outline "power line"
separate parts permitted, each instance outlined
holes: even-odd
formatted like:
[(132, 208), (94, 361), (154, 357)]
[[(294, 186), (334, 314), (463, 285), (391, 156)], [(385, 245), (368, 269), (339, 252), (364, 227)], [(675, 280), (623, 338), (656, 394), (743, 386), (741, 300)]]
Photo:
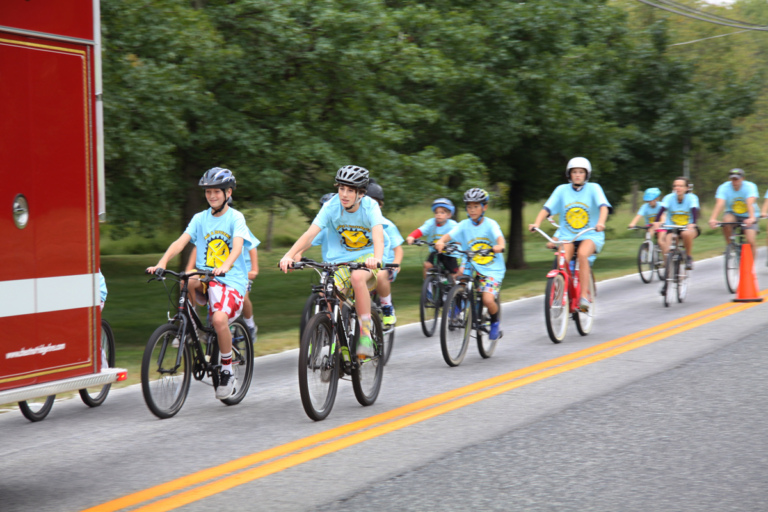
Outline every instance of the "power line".
[(722, 37), (745, 32), (747, 32), (750, 30), (739, 30), (739, 31), (723, 34), (707, 37), (691, 41), (676, 43), (668, 45), (668, 47), (689, 44), (710, 39)]
[(680, 9), (714, 19), (722, 21), (735, 23), (747, 26), (760, 27), (766, 28), (766, 26), (729, 18), (721, 16), (688, 6), (672, 0), (656, 0), (657, 2)]
[[(715, 24), (747, 30), (764, 31), (768, 32), (768, 26), (752, 26), (752, 27), (741, 24), (743, 22), (730, 23), (717, 20), (704, 18), (691, 14), (653, 3), (647, 0), (636, 0), (647, 5), (673, 13), (702, 21)], [(696, 11), (704, 15), (707, 14), (700, 11)]]

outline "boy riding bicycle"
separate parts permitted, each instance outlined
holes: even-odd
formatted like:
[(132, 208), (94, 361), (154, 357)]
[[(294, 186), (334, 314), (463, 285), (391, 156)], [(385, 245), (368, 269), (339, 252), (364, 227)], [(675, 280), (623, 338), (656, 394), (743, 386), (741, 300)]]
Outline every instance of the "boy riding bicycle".
[[(698, 197), (689, 190), (689, 180), (685, 177), (678, 177), (673, 182), (673, 192), (664, 197), (662, 201), (662, 209), (655, 224), (656, 230), (665, 223), (665, 219), (670, 219), (666, 223), (686, 227), (681, 233), (686, 252), (686, 270), (693, 270), (693, 261), (692, 254), (694, 239), (699, 236), (700, 230), (696, 224), (700, 209)], [(667, 235), (659, 239), (659, 245), (665, 255), (669, 252), (670, 242)], [(666, 290), (666, 281), (661, 291), (663, 295)]]
[[(472, 188), (465, 192), (463, 198), (469, 218), (459, 223), (452, 229), (437, 240), (434, 247), (437, 252), (442, 252), (446, 243), (452, 240), (459, 242), (464, 250), (477, 251), (485, 249), (490, 249), (494, 255), (476, 255), (472, 260), (480, 278), (480, 286), (477, 291), (482, 293), (482, 303), (487, 308), (491, 321), (491, 328), (488, 337), (495, 342), (499, 337), (499, 313), (496, 301), (505, 275), (506, 267), (501, 254), (505, 247), (505, 240), (502, 232), (497, 222), (485, 216), (489, 200), (489, 193), (479, 188)], [(470, 271), (466, 268), (465, 273)]]
[[(458, 223), (451, 218), (455, 212), (455, 207), (451, 200), (444, 198), (439, 198), (432, 202), (432, 210), (434, 214), (434, 218), (429, 219), (406, 237), (406, 241), (410, 246), (418, 238), (424, 236), (429, 242), (434, 242), (438, 240), (445, 234), (451, 231)], [(459, 259), (455, 256), (441, 253), (430, 247), (428, 256), (426, 260), (423, 264), (423, 277), (425, 277), (429, 269), (437, 265), (437, 259), (448, 270), (451, 276), (451, 280), (454, 281), (456, 275), (459, 271)]]
[(387, 238), (384, 232), (385, 221), (377, 203), (365, 195), (369, 179), (369, 170), (358, 166), (348, 165), (337, 170), (335, 182), (339, 193), (325, 203), (307, 231), (299, 238), (281, 260), (279, 264), (282, 271), (287, 273), (298, 254), (309, 248), (317, 235), (324, 229), (328, 246), (327, 259), (330, 264), (355, 261), (365, 264), (367, 268), (350, 271), (346, 268), (339, 269), (334, 276), (337, 287), (344, 295), (355, 297), (355, 308), (361, 325), (357, 353), (360, 358), (373, 357), (374, 349), (370, 333), (371, 325), (371, 305), (370, 292), (376, 285), (377, 269), (382, 263)]
[(217, 277), (206, 285), (198, 280), (190, 280), (189, 288), (197, 303), (203, 305), (208, 303), (211, 311), (211, 322), (216, 332), (221, 356), (221, 373), (219, 385), (214, 392), (217, 399), (227, 399), (235, 393), (236, 380), (232, 371), (232, 341), (229, 325), (241, 312), (248, 282), (245, 261), (241, 256), (245, 240), (251, 238), (243, 214), (229, 206), (227, 201), (236, 185), (235, 177), (230, 170), (216, 167), (205, 172), (198, 185), (203, 188), (210, 208), (195, 215), (182, 235), (172, 243), (156, 265), (146, 269), (146, 273), (153, 273), (158, 269), (165, 269), (169, 261), (178, 254), (191, 242), (196, 246), (197, 254), (196, 267), (201, 270), (210, 270)]
[(659, 188), (654, 187), (646, 189), (643, 195), (644, 204), (640, 208), (635, 216), (628, 226), (631, 229), (635, 227), (642, 219), (645, 226), (650, 226), (650, 234), (653, 235), (655, 231), (653, 225), (661, 210), (662, 206), (659, 200), (661, 197), (661, 192)]
[[(566, 261), (570, 261), (576, 251), (579, 267), (579, 279), (581, 283), (590, 283), (590, 256), (601, 252), (605, 239), (605, 225), (611, 206), (599, 184), (589, 182), (592, 170), (590, 161), (583, 157), (574, 157), (568, 163), (566, 169), (566, 177), (570, 183), (558, 186), (546, 202), (533, 224), (529, 225), (529, 231), (535, 231), (546, 217), (560, 214), (560, 225), (558, 236), (567, 240), (572, 240), (576, 243), (564, 245)], [(592, 298), (589, 294), (590, 286), (582, 285), (579, 309), (586, 314), (589, 310)], [(596, 228), (582, 235), (577, 239), (573, 239), (582, 231), (591, 227)]]
[[(719, 214), (724, 210), (723, 223), (739, 222), (746, 225), (743, 229), (746, 240), (752, 247), (753, 254), (755, 254), (755, 241), (759, 227), (755, 213), (758, 196), (758, 187), (752, 182), (744, 180), (745, 173), (743, 169), (734, 168), (729, 171), (729, 181), (720, 185), (715, 193), (716, 202), (709, 220), (709, 226), (713, 228), (717, 227)], [(733, 227), (729, 225), (723, 225), (722, 230), (727, 245), (729, 242)]]
[[(377, 292), (381, 302), (382, 310), (382, 321), (384, 326), (390, 326), (396, 324), (396, 317), (391, 294), (391, 285), (396, 279), (398, 272), (398, 268), (380, 270), (377, 276)], [(403, 251), (402, 244), (404, 240), (395, 224), (387, 218), (383, 218), (387, 224), (384, 230), (389, 239), (390, 243), (384, 255), (384, 264), (390, 264), (394, 263), (398, 265), (402, 262), (403, 256)], [(374, 200), (378, 203), (380, 208), (383, 208), (384, 200), (384, 192), (382, 187), (371, 179), (368, 185), (366, 195)]]

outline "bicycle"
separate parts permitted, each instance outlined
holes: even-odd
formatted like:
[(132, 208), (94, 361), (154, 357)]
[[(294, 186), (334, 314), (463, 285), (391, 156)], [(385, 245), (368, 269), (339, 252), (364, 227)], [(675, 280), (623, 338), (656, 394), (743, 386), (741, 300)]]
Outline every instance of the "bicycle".
[(659, 280), (663, 281), (665, 279), (664, 270), (664, 257), (658, 244), (654, 243), (653, 236), (650, 232), (651, 226), (636, 226), (628, 229), (639, 230), (641, 229), (645, 230), (645, 238), (639, 247), (637, 259), (639, 274), (643, 283), (651, 283), (655, 271), (657, 273)]
[(730, 293), (736, 293), (739, 284), (740, 276), (740, 269), (741, 247), (745, 243), (744, 224), (740, 222), (718, 222), (717, 227), (730, 226), (733, 228), (724, 254), (724, 266), (726, 285)]
[[(467, 351), (472, 330), (474, 330), (478, 350), (482, 358), (486, 359), (491, 357), (503, 332), (500, 331), (497, 340), (491, 340), (489, 335), (490, 331), (490, 316), (486, 307), (482, 303), (482, 293), (477, 291), (479, 287), (479, 275), (472, 259), (477, 256), (489, 256), (493, 254), (491, 249), (482, 249), (478, 251), (464, 251), (453, 245), (446, 245), (444, 251), (448, 254), (456, 252), (465, 255), (467, 264), (470, 265), (470, 275), (464, 274), (458, 278), (456, 283), (448, 292), (444, 305), (441, 326), (441, 352), (446, 363), (452, 367), (458, 366), (463, 360)], [(496, 298), (498, 320), (501, 321), (500, 293)]]
[[(437, 324), (438, 318), (448, 291), (452, 287), (451, 283), (452, 275), (443, 264), (440, 258), (435, 258), (436, 264), (428, 270), (422, 287), (420, 299), (420, 319), (422, 331), (426, 337), (430, 337), (434, 334)], [(415, 240), (413, 245), (434, 247), (434, 242), (428, 242), (421, 240)], [(452, 242), (448, 243), (452, 245), (456, 245)]]
[[(56, 395), (51, 395), (17, 403), (24, 417), (33, 422), (37, 422), (46, 418), (53, 406)], [(102, 368), (115, 368), (115, 344), (113, 332), (108, 322), (104, 318), (101, 321), (101, 348)], [(90, 407), (96, 407), (102, 404), (105, 400), (111, 387), (110, 383), (97, 388), (88, 388), (79, 390), (80, 397), (84, 403)]]
[(686, 258), (687, 254), (684, 248), (678, 245), (678, 241), (681, 232), (687, 229), (685, 226), (673, 225), (664, 225), (660, 228), (667, 230), (667, 236), (670, 240), (670, 244), (666, 259), (666, 278), (664, 288), (662, 293), (663, 297), (664, 306), (668, 308), (673, 298), (673, 284), (678, 304), (684, 302), (687, 294), (689, 275), (686, 266)]
[[(356, 399), (363, 406), (372, 405), (377, 398), (383, 377), (384, 357), (384, 346), (383, 327), (378, 309), (374, 305), (371, 309), (371, 337), (374, 343), (374, 356), (361, 359), (357, 358), (356, 350), (359, 337), (359, 327), (353, 300), (344, 296), (335, 284), (334, 274), (339, 268), (346, 267), (352, 270), (367, 268), (363, 263), (322, 263), (310, 259), (292, 263), (291, 270), (299, 270), (310, 268), (316, 270), (320, 276), (320, 285), (313, 285), (313, 289), (323, 293), (319, 297), (325, 304), (324, 309), (318, 309), (307, 322), (301, 337), (298, 365), (301, 401), (306, 414), (317, 422), (327, 417), (334, 404), (339, 380), (348, 374), (351, 378)], [(383, 268), (399, 268), (394, 264), (386, 264)]]
[[(217, 335), (213, 327), (204, 325), (188, 296), (189, 278), (200, 275), (202, 282), (209, 282), (215, 277), (211, 271), (197, 271), (177, 273), (167, 269), (157, 269), (154, 276), (147, 282), (160, 281), (165, 285), (170, 303), (177, 303), (177, 311), (173, 317), (168, 313), (169, 321), (157, 328), (148, 340), (143, 356), (141, 370), (142, 391), (146, 403), (151, 412), (161, 419), (170, 418), (179, 412), (186, 399), (192, 377), (199, 381), (209, 376), (215, 389), (219, 385), (221, 368)], [(232, 363), (234, 376), (237, 380), (237, 388), (232, 396), (220, 400), (227, 405), (236, 405), (243, 400), (249, 388), (253, 373), (254, 360), (253, 347), (247, 327), (239, 318), (229, 326), (232, 337)], [(179, 288), (179, 298), (177, 302), (172, 299), (171, 295), (177, 284)], [(166, 284), (167, 275), (176, 283), (170, 290)], [(202, 339), (199, 333), (206, 335), (206, 340)]]
[[(556, 246), (556, 267), (548, 272), (545, 293), (544, 307), (546, 328), (552, 343), (561, 343), (567, 332), (569, 316), (573, 318), (580, 336), (586, 336), (591, 332), (597, 310), (597, 292), (593, 273), (591, 269), (589, 274), (590, 278), (588, 293), (591, 304), (588, 312), (582, 311), (579, 306), (581, 295), (581, 283), (579, 279), (579, 265), (575, 249), (572, 261), (566, 263), (564, 245), (571, 243), (576, 239), (586, 233), (596, 228), (592, 227), (581, 231), (571, 240), (555, 240), (539, 228), (535, 229), (552, 244)], [(560, 227), (550, 220), (554, 226)]]

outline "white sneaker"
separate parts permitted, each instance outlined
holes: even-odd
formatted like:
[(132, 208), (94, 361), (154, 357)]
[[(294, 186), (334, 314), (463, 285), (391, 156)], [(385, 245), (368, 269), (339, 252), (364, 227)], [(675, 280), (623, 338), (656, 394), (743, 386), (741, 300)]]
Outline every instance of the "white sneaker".
[(228, 371), (222, 371), (220, 375), (220, 381), (218, 386), (215, 391), (215, 397), (220, 400), (226, 399), (232, 396), (235, 392), (236, 378)]

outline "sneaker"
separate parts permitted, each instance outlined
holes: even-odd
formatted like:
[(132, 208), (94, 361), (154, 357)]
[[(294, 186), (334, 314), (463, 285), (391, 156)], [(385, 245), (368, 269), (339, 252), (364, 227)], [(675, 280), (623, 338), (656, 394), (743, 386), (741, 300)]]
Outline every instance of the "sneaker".
[(691, 256), (686, 256), (686, 269), (689, 270), (693, 270), (693, 260)]
[(591, 302), (587, 299), (583, 297), (580, 300), (579, 306), (579, 310), (583, 313), (588, 313), (590, 309), (591, 305)]
[(500, 322), (496, 321), (498, 322), (492, 322), (490, 328), (489, 337), (491, 341), (496, 341), (499, 337), (500, 331), (499, 333), (499, 328)]
[(433, 296), (432, 289), (431, 287), (427, 289), (426, 294), (426, 300), (431, 302), (432, 300), (433, 302)]
[(664, 296), (666, 295), (666, 291), (667, 287), (666, 286), (666, 281), (665, 284), (661, 286), (660, 293), (663, 297)]
[(365, 359), (371, 357), (375, 355), (373, 343), (372, 339), (368, 336), (361, 335), (358, 342), (357, 347), (356, 353), (359, 359)]
[(235, 389), (236, 379), (230, 372), (225, 370), (220, 373), (220, 379), (219, 386), (215, 389), (215, 395), (216, 399), (222, 400), (230, 397), (235, 394)]
[(390, 326), (396, 324), (396, 318), (394, 308), (392, 305), (386, 305), (382, 307), (382, 311), (383, 315), (382, 320), (384, 326)]

